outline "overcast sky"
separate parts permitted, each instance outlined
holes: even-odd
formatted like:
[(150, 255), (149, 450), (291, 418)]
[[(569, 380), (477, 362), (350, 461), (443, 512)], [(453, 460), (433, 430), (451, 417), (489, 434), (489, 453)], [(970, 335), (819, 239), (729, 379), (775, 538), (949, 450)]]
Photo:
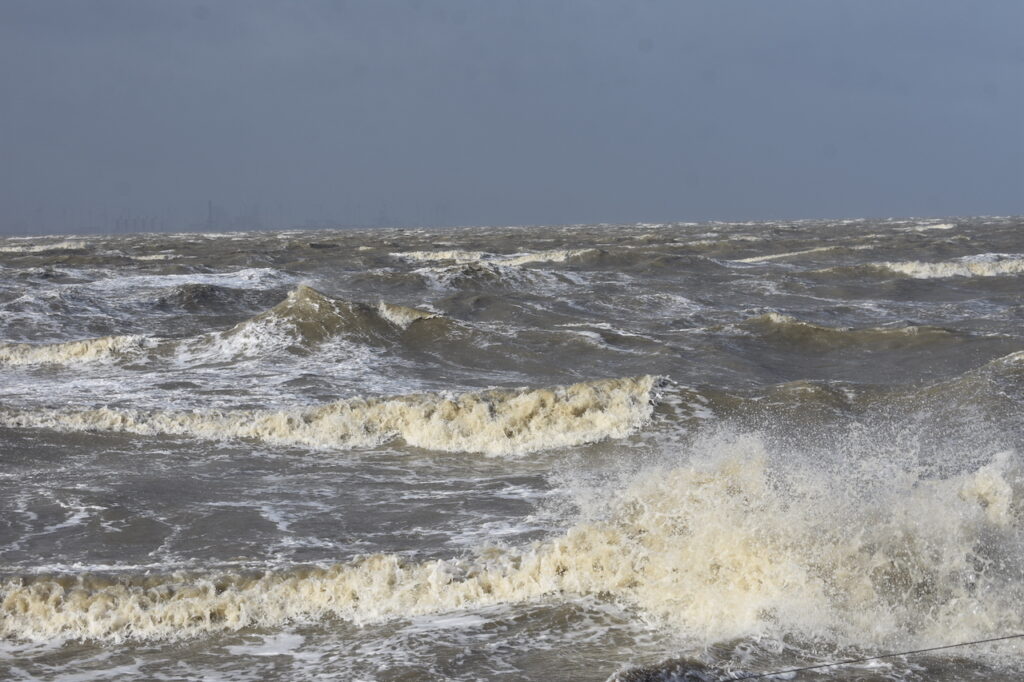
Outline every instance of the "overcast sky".
[(7, 233), (96, 229), (311, 224), (525, 224), (1024, 213), (1024, 1), (652, 0), (410, 0), (298, 1), (0, 0), (0, 231)]

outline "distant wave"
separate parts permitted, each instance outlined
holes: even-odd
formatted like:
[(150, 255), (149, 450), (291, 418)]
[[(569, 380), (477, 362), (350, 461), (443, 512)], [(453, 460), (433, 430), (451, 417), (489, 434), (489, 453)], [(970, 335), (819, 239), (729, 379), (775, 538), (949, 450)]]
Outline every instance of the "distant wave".
[[(578, 283), (573, 273), (556, 272), (527, 268), (498, 261), (473, 261), (445, 263), (417, 268), (411, 272), (428, 285), (451, 289), (491, 287), (510, 289), (520, 289), (540, 286), (547, 287), (573, 284)], [(399, 273), (387, 279), (409, 277), (404, 273)]]
[(1024, 256), (1016, 254), (982, 254), (975, 256), (970, 256), (951, 261), (935, 262), (907, 261), (877, 263), (875, 267), (914, 278), (923, 279), (958, 277), (989, 277), (1024, 273)]
[(921, 232), (933, 230), (948, 230), (956, 228), (958, 226), (953, 223), (923, 223), (906, 229), (917, 232)]
[(989, 277), (1024, 274), (1024, 255), (1015, 254), (986, 253), (962, 257), (952, 260), (932, 262), (916, 261), (888, 261), (831, 267), (815, 271), (815, 273), (823, 275), (851, 275), (878, 274), (891, 275), (920, 279), (931, 279)]
[(51, 251), (57, 251), (80, 250), (87, 248), (88, 244), (84, 241), (76, 240), (64, 240), (64, 241), (8, 245), (0, 246), (0, 253), (41, 253)]
[(778, 340), (808, 348), (831, 350), (856, 346), (910, 347), (927, 345), (935, 342), (956, 340), (959, 336), (954, 332), (939, 327), (910, 325), (895, 327), (874, 327), (868, 328), (832, 327), (814, 324), (789, 316), (776, 313), (770, 313), (742, 322), (739, 327), (770, 340)]
[(15, 427), (49, 428), (66, 431), (102, 431), (180, 435), (204, 439), (254, 439), (277, 445), (300, 445), (319, 449), (338, 450), (377, 446), (398, 438), (410, 445), (439, 451), (484, 453), (491, 455), (516, 455), (627, 436), (642, 427), (651, 417), (658, 381), (651, 375), (633, 378), (611, 379), (540, 389), (498, 389), (458, 395), (423, 394), (384, 398), (352, 398), (319, 406), (279, 411), (260, 410), (206, 411), (133, 410), (123, 409), (0, 411), (0, 424)]
[(452, 250), (424, 251), (416, 251), (392, 253), (392, 256), (400, 259), (420, 262), (449, 261), (457, 263), (474, 263), (487, 262), (515, 266), (524, 265), (532, 263), (560, 263), (578, 257), (586, 255), (595, 249), (559, 249), (545, 251), (508, 254), (498, 254), (480, 251)]

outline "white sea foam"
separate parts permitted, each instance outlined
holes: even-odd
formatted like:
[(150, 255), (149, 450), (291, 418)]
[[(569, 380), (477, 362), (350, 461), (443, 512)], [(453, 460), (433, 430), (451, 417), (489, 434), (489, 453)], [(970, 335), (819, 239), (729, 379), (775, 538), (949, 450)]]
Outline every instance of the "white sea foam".
[(303, 284), (289, 293), (282, 303), (225, 331), (205, 333), (187, 339), (162, 339), (136, 335), (113, 336), (54, 343), (0, 343), (0, 367), (49, 364), (66, 366), (134, 358), (144, 351), (155, 350), (171, 351), (180, 364), (229, 360), (284, 352), (291, 348), (312, 346), (336, 337), (350, 336), (362, 340), (380, 331), (374, 329), (374, 322), (384, 322), (403, 331), (418, 320), (438, 318), (437, 314), (381, 301), (376, 307), (329, 297)]
[(133, 259), (139, 261), (163, 261), (178, 258), (178, 254), (164, 253), (157, 253), (159, 254), (137, 255), (129, 256)]
[(530, 252), (510, 254), (497, 254), (480, 251), (448, 250), (432, 251), (417, 251), (393, 253), (392, 256), (406, 260), (421, 262), (450, 261), (457, 263), (478, 263), (489, 262), (503, 265), (518, 266), (533, 263), (559, 263), (596, 251), (593, 249), (558, 249), (535, 252)]
[(959, 277), (989, 277), (1024, 273), (1024, 255), (1016, 254), (994, 254), (990, 253), (964, 257), (956, 260), (936, 262), (906, 261), (896, 262), (884, 262), (876, 264), (877, 267), (918, 279), (925, 279)]
[(474, 558), (418, 562), (394, 555), (372, 555), (347, 563), (256, 574), (186, 574), (123, 576), (116, 579), (82, 576), (11, 578), (0, 587), (0, 635), (20, 639), (75, 637), (118, 641), (131, 638), (177, 638), (253, 626), (268, 627), (329, 615), (360, 623), (527, 601), (601, 595), (631, 606), (650, 620), (705, 645), (740, 637), (822, 639), (842, 645), (905, 646), (969, 639), (1020, 631), (1024, 620), (1018, 606), (1024, 594), (1019, 578), (1022, 480), (1013, 453), (1003, 452), (975, 471), (931, 478), (905, 471), (895, 475), (884, 459), (867, 459), (838, 475), (818, 465), (805, 467), (771, 455), (765, 442), (753, 435), (723, 436), (700, 442), (691, 460), (647, 469), (623, 479), (580, 490), (581, 517), (562, 534), (526, 548), (482, 548)]
[(141, 274), (123, 275), (110, 271), (111, 276), (98, 279), (88, 284), (87, 287), (102, 290), (115, 290), (124, 289), (135, 290), (139, 288), (164, 288), (188, 284), (207, 284), (247, 289), (256, 288), (266, 288), (294, 281), (294, 276), (272, 268), (246, 268), (241, 270), (213, 273), (203, 273), (148, 275)]
[(400, 328), (405, 329), (418, 320), (429, 319), (440, 317), (436, 314), (417, 309), (404, 306), (386, 303), (382, 301), (378, 305), (377, 310), (382, 317)]
[(910, 231), (921, 232), (933, 230), (949, 230), (955, 228), (957, 224), (951, 223), (942, 223), (934, 224), (924, 223), (908, 228)]
[(68, 431), (110, 431), (143, 434), (173, 434), (205, 439), (250, 438), (281, 445), (300, 445), (320, 449), (339, 450), (376, 446), (399, 437), (411, 446), (444, 451), (485, 453), (491, 455), (516, 455), (627, 436), (642, 427), (650, 418), (657, 380), (652, 376), (612, 379), (540, 389), (494, 390), (456, 395), (412, 395), (389, 398), (349, 399), (315, 407), (280, 411), (252, 410), (179, 412), (164, 410), (147, 411), (122, 409), (7, 411), (0, 413), (0, 423), (9, 426), (47, 428)]
[(147, 337), (138, 335), (123, 335), (54, 343), (0, 343), (0, 366), (51, 365), (67, 365), (110, 361), (139, 353), (145, 349), (153, 346), (155, 342)]

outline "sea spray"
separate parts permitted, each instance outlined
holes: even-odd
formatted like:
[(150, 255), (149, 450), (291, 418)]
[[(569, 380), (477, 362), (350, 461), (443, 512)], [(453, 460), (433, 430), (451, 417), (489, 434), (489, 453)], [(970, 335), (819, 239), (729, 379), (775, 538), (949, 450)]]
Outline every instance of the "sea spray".
[(849, 482), (838, 468), (807, 468), (805, 455), (792, 463), (759, 435), (720, 433), (696, 443), (690, 452), (584, 491), (585, 512), (562, 533), (524, 548), (481, 547), (473, 557), (420, 562), (396, 555), (372, 555), (341, 564), (302, 567), (259, 573), (28, 576), (8, 579), (0, 589), (0, 636), (19, 638), (174, 639), (248, 627), (267, 627), (330, 616), (363, 623), (497, 604), (594, 596), (618, 601), (696, 645), (741, 638), (791, 638), (859, 646), (911, 645), (991, 636), (1024, 628), (1024, 618), (1017, 607), (1024, 595), (1024, 554), (1019, 539), (1024, 523), (1019, 457), (1011, 451), (992, 453), (986, 466), (934, 479), (922, 473), (892, 477), (883, 460), (873, 477), (864, 461)]

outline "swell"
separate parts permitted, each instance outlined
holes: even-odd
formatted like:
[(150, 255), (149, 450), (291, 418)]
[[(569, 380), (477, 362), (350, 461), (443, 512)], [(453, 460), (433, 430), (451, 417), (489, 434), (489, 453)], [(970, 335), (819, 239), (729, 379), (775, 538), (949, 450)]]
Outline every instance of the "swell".
[(872, 327), (868, 328), (832, 327), (814, 324), (789, 316), (776, 313), (769, 313), (740, 323), (741, 328), (757, 335), (763, 339), (815, 350), (835, 350), (854, 347), (916, 348), (946, 342), (955, 342), (961, 337), (955, 332), (940, 327), (911, 325), (895, 327)]
[(484, 453), (490, 455), (516, 455), (628, 436), (641, 428), (651, 416), (659, 381), (653, 376), (611, 379), (540, 389), (493, 390), (457, 395), (424, 394), (382, 398), (352, 398), (314, 407), (277, 411), (259, 410), (207, 411), (127, 410), (123, 409), (0, 411), (0, 424), (11, 427), (49, 428), (64, 431), (108, 431), (147, 435), (166, 434), (205, 439), (253, 439), (272, 444), (339, 450), (377, 446), (398, 439), (411, 446), (440, 451)]
[(803, 429), (813, 438), (821, 438), (821, 431), (852, 419), (864, 423), (887, 421), (897, 417), (929, 425), (936, 438), (966, 422), (987, 428), (1018, 429), (1024, 425), (1024, 350), (995, 359), (955, 377), (920, 386), (886, 386), (852, 382), (799, 380), (750, 389), (725, 389), (709, 385), (679, 386), (666, 390), (657, 410), (660, 417), (692, 424), (696, 422), (725, 421), (768, 430), (787, 429), (794, 437)]
[(588, 511), (561, 534), (524, 548), (487, 548), (472, 558), (418, 562), (395, 555), (375, 555), (329, 566), (299, 567), (259, 574), (217, 573), (102, 576), (70, 575), (12, 577), (0, 586), (0, 636), (19, 639), (86, 638), (113, 641), (132, 639), (176, 639), (247, 627), (275, 627), (287, 622), (332, 617), (362, 623), (490, 605), (591, 595), (628, 604), (650, 620), (702, 645), (743, 637), (835, 642), (837, 646), (959, 641), (1019, 630), (1024, 624), (1018, 605), (1024, 594), (1024, 557), (1016, 539), (1024, 527), (1022, 475), (1014, 452), (991, 453), (984, 466), (943, 476), (893, 468), (887, 447), (851, 453), (855, 469), (821, 467), (823, 453), (795, 453), (780, 449), (755, 434), (719, 434), (669, 462), (597, 484), (576, 486), (577, 502)]

